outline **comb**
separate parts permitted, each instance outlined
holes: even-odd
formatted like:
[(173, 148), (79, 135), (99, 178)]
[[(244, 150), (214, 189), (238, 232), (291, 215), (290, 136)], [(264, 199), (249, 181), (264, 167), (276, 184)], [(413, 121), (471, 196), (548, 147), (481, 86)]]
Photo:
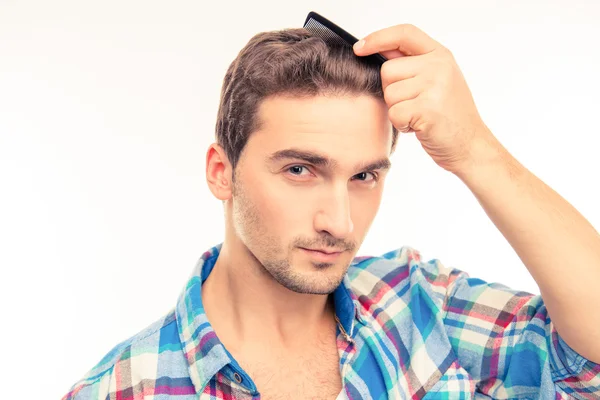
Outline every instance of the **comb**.
[[(358, 41), (358, 39), (326, 18), (311, 10), (306, 18), (303, 27), (313, 34), (338, 45), (345, 45), (351, 47)], [(361, 56), (360, 58), (380, 66), (387, 60), (383, 55), (378, 53), (368, 56)]]

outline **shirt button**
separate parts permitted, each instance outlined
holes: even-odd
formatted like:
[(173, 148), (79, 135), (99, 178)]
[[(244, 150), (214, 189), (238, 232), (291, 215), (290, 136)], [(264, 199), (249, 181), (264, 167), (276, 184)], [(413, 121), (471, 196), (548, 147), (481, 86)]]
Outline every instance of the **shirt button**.
[(242, 382), (242, 378), (239, 373), (235, 372), (234, 374), (234, 378), (237, 383), (240, 384)]

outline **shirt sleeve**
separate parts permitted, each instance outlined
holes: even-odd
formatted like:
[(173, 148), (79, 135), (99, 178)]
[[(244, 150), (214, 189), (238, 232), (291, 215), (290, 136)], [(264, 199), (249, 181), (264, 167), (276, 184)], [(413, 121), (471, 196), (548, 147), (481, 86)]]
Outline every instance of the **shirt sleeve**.
[(88, 377), (83, 379), (72, 386), (68, 393), (63, 396), (61, 400), (103, 400), (109, 398), (109, 391), (108, 389), (111, 383), (112, 375), (111, 371), (107, 371), (96, 377)]
[(77, 382), (71, 386), (70, 390), (63, 396), (61, 400), (103, 400), (112, 398), (109, 393), (113, 390), (116, 383), (114, 378), (115, 366), (119, 369), (119, 362), (128, 360), (130, 353), (129, 349), (130, 339), (117, 345), (112, 349), (90, 370)]
[(537, 398), (600, 399), (600, 365), (585, 359), (568, 345), (560, 336), (551, 320), (541, 296), (511, 289), (501, 284), (484, 282), (480, 279), (472, 278), (465, 272), (451, 268), (448, 275), (444, 306), (444, 323), (452, 346), (460, 363), (477, 382), (476, 390), (495, 398), (524, 398), (535, 393)]

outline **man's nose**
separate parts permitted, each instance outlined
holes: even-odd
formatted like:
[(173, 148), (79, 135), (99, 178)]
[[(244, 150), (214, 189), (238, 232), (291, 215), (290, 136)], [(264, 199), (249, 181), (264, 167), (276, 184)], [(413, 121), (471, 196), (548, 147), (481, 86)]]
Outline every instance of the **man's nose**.
[(319, 232), (327, 232), (334, 237), (340, 239), (346, 238), (353, 232), (353, 223), (351, 218), (350, 201), (348, 190), (346, 187), (330, 191), (326, 195), (322, 197), (322, 200), (318, 206), (318, 211), (314, 220), (315, 229)]

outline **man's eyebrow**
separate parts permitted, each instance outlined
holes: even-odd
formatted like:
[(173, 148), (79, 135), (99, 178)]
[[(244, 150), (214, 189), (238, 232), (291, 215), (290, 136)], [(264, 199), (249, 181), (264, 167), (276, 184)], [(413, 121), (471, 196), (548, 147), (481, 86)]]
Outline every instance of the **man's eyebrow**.
[(389, 170), (391, 167), (391, 161), (387, 158), (386, 158), (367, 164), (362, 164), (357, 167), (356, 170), (364, 171), (381, 170)]
[[(314, 165), (330, 169), (334, 169), (338, 165), (337, 161), (331, 159), (323, 155), (310, 151), (295, 149), (285, 149), (273, 153), (268, 159), (273, 162), (288, 159), (294, 159), (303, 160)], [(355, 170), (360, 171), (386, 170), (391, 168), (391, 161), (387, 158), (385, 158), (372, 162), (361, 163), (355, 167)]]
[(269, 161), (279, 161), (287, 159), (296, 159), (303, 160), (317, 166), (328, 168), (334, 168), (337, 164), (336, 162), (327, 157), (314, 152), (295, 149), (284, 149), (286, 150), (281, 150), (274, 153), (269, 157)]

